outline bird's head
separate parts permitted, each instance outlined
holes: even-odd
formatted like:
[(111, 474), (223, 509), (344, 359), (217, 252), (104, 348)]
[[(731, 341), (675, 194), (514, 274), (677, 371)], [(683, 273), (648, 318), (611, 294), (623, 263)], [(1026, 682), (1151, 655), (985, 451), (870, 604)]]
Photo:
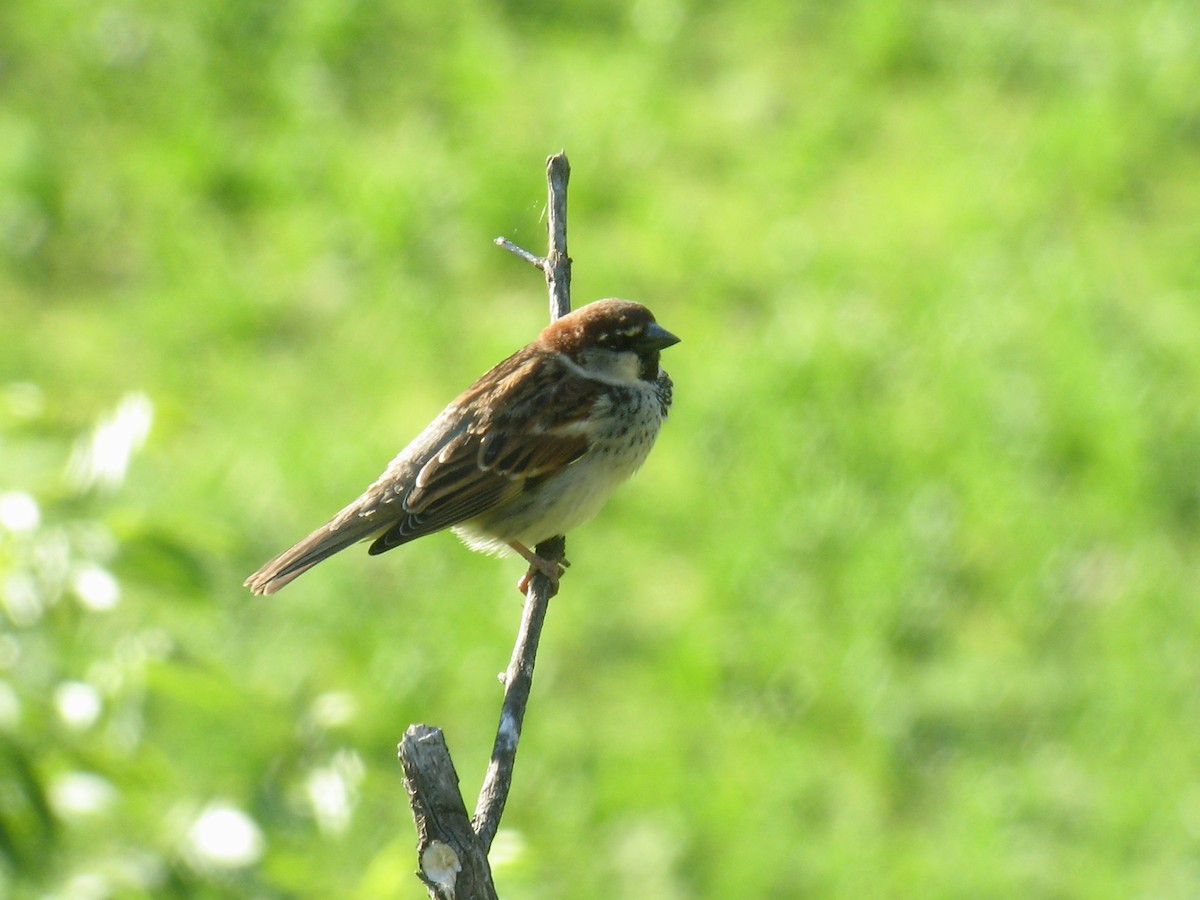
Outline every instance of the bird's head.
[(659, 361), (660, 351), (679, 342), (679, 338), (658, 324), (649, 309), (635, 302), (617, 299), (604, 299), (586, 305), (553, 322), (542, 331), (540, 341), (557, 352), (564, 354), (596, 377), (619, 382), (629, 382), (638, 379), (653, 381), (659, 377)]

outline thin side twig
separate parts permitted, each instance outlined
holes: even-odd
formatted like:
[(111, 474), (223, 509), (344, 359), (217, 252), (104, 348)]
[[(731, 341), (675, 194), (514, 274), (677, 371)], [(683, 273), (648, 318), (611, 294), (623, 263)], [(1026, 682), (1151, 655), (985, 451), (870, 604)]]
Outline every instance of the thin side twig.
[(547, 158), (546, 170), (549, 196), (548, 201), (548, 251), (546, 257), (540, 257), (522, 248), (504, 236), (495, 237), (494, 243), (518, 256), (543, 272), (547, 281), (550, 304), (550, 318), (552, 322), (570, 312), (570, 294), (571, 260), (568, 254), (567, 241), (567, 191), (570, 174), (570, 167), (565, 153), (561, 151)]
[(541, 271), (545, 272), (546, 264), (545, 258), (537, 256), (525, 250), (503, 236), (499, 236), (494, 239), (495, 244), (509, 251), (523, 259)]

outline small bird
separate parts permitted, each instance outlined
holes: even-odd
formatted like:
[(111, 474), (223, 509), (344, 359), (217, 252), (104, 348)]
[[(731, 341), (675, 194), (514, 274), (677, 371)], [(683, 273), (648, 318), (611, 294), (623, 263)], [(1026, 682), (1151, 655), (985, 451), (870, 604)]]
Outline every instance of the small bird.
[(548, 576), (555, 590), (563, 569), (530, 550), (542, 541), (563, 534), (593, 517), (616, 487), (630, 477), (646, 459), (672, 403), (672, 381), (659, 365), (660, 351), (680, 341), (659, 324), (644, 305), (620, 299), (603, 299), (584, 306), (548, 325), (534, 341), (491, 369), (447, 406), (390, 464), (367, 490), (316, 531), (260, 568), (244, 582), (256, 594), (272, 594), (329, 556), (363, 539), (374, 539), (368, 551), (372, 556), (449, 527), (472, 549), (502, 555), (517, 552), (531, 564), (519, 587), (523, 590), (536, 570)]

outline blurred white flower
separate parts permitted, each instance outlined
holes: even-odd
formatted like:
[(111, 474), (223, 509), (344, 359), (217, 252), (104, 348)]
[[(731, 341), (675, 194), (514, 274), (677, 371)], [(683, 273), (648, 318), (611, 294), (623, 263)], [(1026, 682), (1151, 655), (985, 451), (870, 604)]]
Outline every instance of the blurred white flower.
[(312, 770), (306, 780), (306, 791), (319, 827), (324, 833), (341, 834), (348, 826), (358, 798), (358, 788), (365, 774), (365, 766), (357, 753), (349, 750), (342, 750), (336, 753), (328, 766)]
[(259, 861), (265, 850), (265, 840), (261, 828), (247, 813), (223, 801), (215, 801), (205, 808), (188, 829), (184, 843), (184, 853), (193, 864), (200, 868), (213, 868), (230, 869), (247, 867)]
[(314, 699), (312, 707), (312, 717), (315, 723), (324, 728), (333, 728), (347, 724), (357, 715), (358, 707), (356, 699), (352, 693), (347, 691), (329, 691), (319, 695)]
[(106, 779), (93, 773), (81, 772), (67, 772), (55, 776), (49, 786), (49, 796), (50, 804), (61, 817), (68, 819), (94, 815), (104, 812), (110, 807), (117, 797), (117, 789)]
[(41, 619), (44, 609), (44, 605), (37, 581), (29, 572), (13, 572), (0, 585), (0, 605), (12, 623), (19, 627), (31, 626)]
[(10, 532), (16, 533), (33, 531), (40, 525), (40, 510), (36, 500), (32, 495), (22, 491), (11, 491), (0, 494), (0, 527)]
[(112, 415), (100, 421), (89, 435), (77, 443), (67, 466), (67, 479), (75, 488), (86, 489), (95, 487), (113, 489), (124, 480), (131, 454), (141, 447), (148, 435), (153, 417), (153, 406), (148, 397), (139, 391), (124, 396)]
[(115, 607), (119, 600), (120, 592), (118, 583), (112, 574), (105, 569), (94, 564), (84, 564), (77, 569), (72, 580), (72, 585), (74, 592), (84, 607), (94, 611), (108, 611)]
[(12, 686), (5, 680), (0, 680), (0, 731), (12, 731), (19, 723), (21, 712), (20, 700)]
[(75, 730), (84, 730), (94, 724), (102, 710), (103, 704), (99, 693), (92, 685), (77, 681), (65, 681), (58, 685), (54, 694), (55, 706), (60, 717), (66, 725)]
[(103, 875), (96, 872), (82, 872), (73, 875), (66, 881), (60, 894), (50, 896), (55, 900), (107, 900), (114, 895), (112, 883)]

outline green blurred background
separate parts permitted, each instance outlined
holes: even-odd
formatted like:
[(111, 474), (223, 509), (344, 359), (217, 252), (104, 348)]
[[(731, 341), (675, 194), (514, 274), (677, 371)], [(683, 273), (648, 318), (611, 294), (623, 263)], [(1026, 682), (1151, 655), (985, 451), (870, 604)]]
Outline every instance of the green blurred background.
[(611, 294), (644, 301), (684, 342), (666, 354), (677, 405), (648, 466), (569, 542), (573, 566), (550, 613), (511, 798), (493, 857), (500, 893), (509, 898), (950, 897), (1198, 897), (1200, 880), (1200, 8), (1191, 2), (960, 2), (546, 2), (6, 0), (0, 5), (0, 895), (18, 897), (423, 897), (395, 744), (411, 721), (443, 726), (472, 805), (497, 725), (499, 685), (519, 616), (518, 564), (472, 554), (443, 534), (377, 559), (350, 550), (268, 600), (249, 596), (242, 578), (354, 497), (458, 389), (537, 333), (548, 315), (539, 274), (489, 243), (496, 234), (544, 248), (544, 156), (565, 147), (573, 165), (569, 215), (576, 304)]

